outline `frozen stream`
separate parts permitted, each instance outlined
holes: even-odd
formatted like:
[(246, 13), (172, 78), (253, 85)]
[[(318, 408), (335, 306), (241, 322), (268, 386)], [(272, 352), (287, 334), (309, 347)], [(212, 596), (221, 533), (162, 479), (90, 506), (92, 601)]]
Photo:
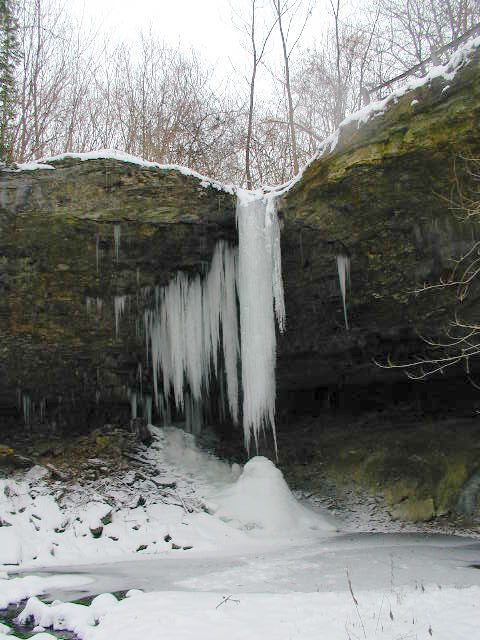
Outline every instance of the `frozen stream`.
[(93, 579), (87, 586), (51, 590), (47, 595), (48, 599), (75, 600), (100, 593), (123, 591), (134, 588), (146, 591), (220, 591), (235, 594), (250, 593), (321, 592), (349, 590), (345, 571), (348, 569), (354, 590), (390, 590), (405, 587), (421, 588), (425, 585), (436, 585), (440, 587), (463, 587), (480, 584), (480, 542), (472, 539), (441, 535), (360, 533), (339, 535), (325, 539), (303, 540), (300, 547), (290, 546), (270, 551), (229, 556), (209, 553), (200, 557), (183, 552), (180, 556), (96, 565), (62, 567), (51, 570), (38, 571), (34, 575), (47, 576), (62, 574), (75, 574)]

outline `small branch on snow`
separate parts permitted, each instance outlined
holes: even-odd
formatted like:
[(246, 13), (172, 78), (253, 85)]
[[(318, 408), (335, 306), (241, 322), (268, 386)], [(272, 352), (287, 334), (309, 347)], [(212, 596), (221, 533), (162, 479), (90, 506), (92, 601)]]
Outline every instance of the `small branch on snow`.
[(237, 604), (240, 604), (240, 600), (234, 599), (233, 600), (232, 595), (228, 595), (230, 596), (224, 596), (222, 601), (216, 606), (216, 609), (220, 608), (219, 607), (227, 602), (233, 602)]

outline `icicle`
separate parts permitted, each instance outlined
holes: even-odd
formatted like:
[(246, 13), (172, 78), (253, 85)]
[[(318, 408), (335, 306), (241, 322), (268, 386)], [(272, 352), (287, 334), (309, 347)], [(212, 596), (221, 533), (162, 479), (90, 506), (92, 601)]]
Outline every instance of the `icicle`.
[(130, 397), (131, 413), (131, 419), (136, 419), (137, 417), (137, 393), (135, 392), (130, 392), (129, 397)]
[(275, 205), (271, 197), (253, 198), (251, 194), (239, 192), (237, 203), (237, 222), (239, 233), (239, 251), (237, 284), (240, 308), (241, 347), (243, 402), (243, 423), (246, 447), (249, 449), (252, 434), (258, 448), (259, 432), (266, 426), (271, 426), (276, 449), (275, 416), (275, 377), (276, 341), (274, 307), (280, 330), (283, 330), (285, 321), (278, 222)]
[(281, 263), (280, 228), (277, 212), (277, 200), (270, 194), (266, 196), (265, 225), (265, 238), (267, 250), (270, 255), (272, 270), (272, 281), (275, 312), (280, 331), (283, 332), (285, 328), (285, 311), (284, 294)]
[(170, 404), (168, 400), (165, 400), (163, 396), (160, 396), (158, 408), (162, 426), (170, 426), (172, 423)]
[(238, 423), (238, 361), (240, 348), (239, 339), (236, 294), (236, 252), (229, 250), (225, 246), (224, 255), (224, 264), (222, 284), (221, 311), (223, 350), (227, 388), (227, 393), (229, 410), (234, 423)]
[(99, 234), (96, 234), (96, 271), (98, 275), (99, 269), (99, 250), (100, 252), (99, 245), (100, 238)]
[(143, 393), (142, 370), (142, 363), (140, 362), (138, 362), (137, 372), (140, 388), (140, 393), (141, 397), (143, 397)]
[(96, 300), (97, 314), (100, 316), (102, 312), (103, 302), (103, 301), (101, 298), (97, 297)]
[(118, 338), (119, 328), (119, 321), (125, 310), (126, 296), (115, 296), (114, 301), (115, 323), (115, 334)]
[(119, 224), (115, 224), (114, 227), (114, 243), (115, 257), (117, 264), (119, 260), (119, 256), (121, 237), (121, 225)]
[(185, 394), (184, 402), (185, 412), (185, 431), (194, 435), (198, 435), (201, 433), (203, 425), (203, 420), (202, 401), (194, 398), (188, 390)]
[[(239, 233), (238, 270), (236, 251), (222, 242), (217, 243), (208, 275), (203, 280), (198, 276), (190, 280), (186, 274), (178, 273), (168, 286), (161, 289), (156, 288), (153, 308), (144, 312), (144, 319), (147, 356), (151, 355), (155, 403), (163, 419), (172, 395), (178, 409), (184, 411), (187, 423), (193, 431), (202, 423), (202, 396), (208, 388), (211, 375), (225, 376), (229, 411), (234, 421), (238, 421), (238, 383), (237, 374), (239, 350), (237, 303), (236, 291), (239, 298), (245, 445), (249, 448), (252, 433), (258, 446), (259, 430), (271, 425), (276, 448), (275, 421), (275, 370), (276, 348), (275, 316), (281, 332), (285, 325), (285, 309), (281, 269), (280, 232), (274, 196), (255, 197), (250, 194), (239, 194), (237, 208), (237, 221)], [(225, 374), (218, 365), (219, 351), (223, 351)], [(159, 392), (160, 374), (163, 390)]]
[(87, 296), (86, 299), (86, 312), (87, 316), (89, 316), (91, 312), (92, 305), (94, 301), (94, 299)]
[(188, 433), (192, 433), (192, 415), (193, 411), (192, 402), (192, 398), (191, 394), (187, 392), (184, 399), (184, 411), (185, 421), (184, 430)]
[(24, 423), (29, 426), (31, 419), (31, 398), (28, 392), (22, 392), (22, 404)]
[(346, 301), (347, 289), (350, 283), (350, 258), (348, 255), (340, 254), (336, 256), (337, 268), (342, 299), (343, 305), (345, 325), (346, 329), (349, 330), (347, 315)]
[(144, 413), (146, 420), (147, 425), (152, 424), (152, 396), (147, 394), (144, 398)]
[(219, 391), (217, 400), (218, 402), (218, 414), (220, 422), (224, 422), (226, 418), (226, 409), (225, 386), (225, 378), (224, 373), (222, 369), (220, 369), (218, 376)]
[(46, 409), (46, 398), (42, 397), (40, 401), (40, 419), (42, 423), (45, 421)]

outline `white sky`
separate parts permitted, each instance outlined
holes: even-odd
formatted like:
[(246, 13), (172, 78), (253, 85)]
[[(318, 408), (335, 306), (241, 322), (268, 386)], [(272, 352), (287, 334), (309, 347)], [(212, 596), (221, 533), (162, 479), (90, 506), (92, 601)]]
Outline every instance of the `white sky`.
[[(185, 49), (192, 47), (201, 52), (204, 58), (213, 63), (232, 68), (228, 60), (232, 60), (236, 66), (247, 60), (241, 45), (242, 34), (232, 23), (232, 9), (248, 17), (252, 0), (67, 0), (67, 7), (81, 17), (83, 11), (85, 23), (93, 22), (114, 39), (125, 40), (133, 40), (141, 29), (147, 31), (150, 27), (162, 39), (173, 45), (179, 44)], [(308, 24), (308, 28), (301, 40), (304, 45), (320, 34), (325, 26), (328, 8), (328, 0), (317, 0), (316, 6)], [(268, 5), (270, 0), (265, 0), (263, 4)]]
[[(204, 56), (213, 62), (234, 54), (239, 47), (240, 34), (235, 30), (232, 24), (229, 0), (70, 0), (73, 9), (80, 14), (84, 9), (86, 22), (92, 20), (115, 38), (122, 40), (133, 39), (140, 30), (147, 30), (151, 27), (155, 33), (172, 44), (181, 44), (183, 48), (193, 47), (204, 54)], [(234, 0), (238, 4), (244, 4), (246, 0)]]

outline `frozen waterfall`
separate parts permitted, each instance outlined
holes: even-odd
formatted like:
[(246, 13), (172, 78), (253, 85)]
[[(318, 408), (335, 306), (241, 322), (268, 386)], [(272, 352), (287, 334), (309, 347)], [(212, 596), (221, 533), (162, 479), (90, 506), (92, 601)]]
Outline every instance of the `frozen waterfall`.
[(238, 250), (221, 241), (217, 244), (208, 274), (203, 279), (198, 275), (192, 278), (181, 272), (166, 286), (155, 290), (155, 305), (144, 313), (146, 343), (152, 361), (155, 402), (158, 410), (168, 405), (171, 396), (179, 410), (191, 416), (193, 405), (197, 408), (208, 392), (212, 378), (218, 378), (221, 389), (225, 378), (229, 411), (234, 422), (239, 419), (239, 386), (237, 373), (241, 359), (243, 403), (242, 407), (245, 444), (249, 450), (252, 437), (258, 446), (260, 430), (271, 426), (276, 448), (275, 425), (275, 376), (276, 342), (275, 315), (280, 331), (284, 330), (285, 314), (281, 269), (280, 232), (274, 196), (239, 191), (237, 203)]
[(275, 313), (280, 330), (284, 331), (285, 313), (281, 268), (280, 233), (275, 200), (272, 196), (254, 197), (247, 193), (237, 201), (237, 221), (239, 236), (239, 250), (237, 284), (240, 310), (243, 405), (243, 423), (246, 447), (249, 449), (252, 434), (257, 447), (260, 429), (271, 426), (276, 446), (275, 425), (275, 407), (276, 385), (275, 380), (276, 346)]

